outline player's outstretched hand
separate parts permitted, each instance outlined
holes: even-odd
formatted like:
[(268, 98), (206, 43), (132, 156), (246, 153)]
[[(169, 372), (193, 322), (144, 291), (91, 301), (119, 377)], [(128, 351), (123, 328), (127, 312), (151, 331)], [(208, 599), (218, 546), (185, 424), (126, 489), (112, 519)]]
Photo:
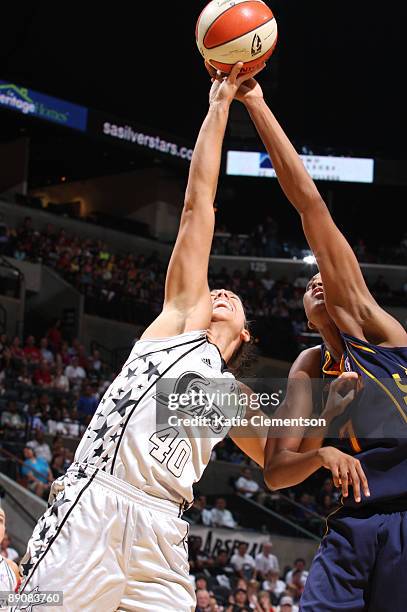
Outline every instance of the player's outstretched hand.
[(207, 62), (204, 63), (211, 77), (212, 85), (209, 96), (210, 106), (218, 102), (224, 102), (230, 104), (233, 100), (241, 87), (245, 82), (250, 80), (262, 70), (265, 65), (260, 66), (258, 69), (241, 74), (241, 70), (243, 66), (243, 62), (238, 62), (232, 69), (229, 75), (225, 75), (223, 72), (217, 71)]
[(357, 392), (358, 376), (357, 372), (345, 372), (334, 381), (330, 385), (329, 393), (324, 411), (322, 415), (327, 421), (329, 423), (335, 418), (343, 413), (347, 407), (355, 398)]
[(361, 502), (361, 489), (366, 497), (370, 497), (368, 482), (362, 467), (360, 461), (354, 457), (346, 454), (333, 447), (322, 447), (318, 452), (323, 467), (330, 470), (332, 474), (334, 485), (342, 488), (343, 497), (348, 497), (350, 484), (353, 488), (353, 493), (356, 502)]

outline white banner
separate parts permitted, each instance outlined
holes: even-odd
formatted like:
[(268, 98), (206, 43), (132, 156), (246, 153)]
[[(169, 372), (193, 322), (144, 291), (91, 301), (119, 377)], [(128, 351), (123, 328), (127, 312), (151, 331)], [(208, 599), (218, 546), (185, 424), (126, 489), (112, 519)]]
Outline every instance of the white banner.
[(234, 553), (240, 543), (244, 543), (248, 544), (248, 553), (255, 557), (261, 550), (263, 543), (271, 542), (269, 534), (264, 534), (253, 532), (206, 527), (202, 526), (192, 525), (190, 529), (190, 536), (198, 536), (202, 538), (202, 550), (211, 555), (216, 555), (220, 549), (226, 549), (229, 555)]
[[(374, 160), (366, 158), (336, 157), (300, 155), (305, 167), (312, 178), (316, 180), (363, 183), (373, 183), (374, 177)], [(271, 161), (267, 153), (239, 151), (228, 151), (227, 158), (227, 175), (275, 178), (276, 174)]]

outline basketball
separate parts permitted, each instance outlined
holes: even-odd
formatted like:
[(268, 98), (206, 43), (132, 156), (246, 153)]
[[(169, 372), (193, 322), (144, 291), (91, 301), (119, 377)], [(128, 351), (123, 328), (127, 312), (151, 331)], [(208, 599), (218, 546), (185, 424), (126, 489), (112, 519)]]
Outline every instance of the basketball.
[(232, 67), (238, 62), (244, 62), (242, 72), (253, 70), (270, 58), (275, 48), (277, 41), (277, 22), (270, 8), (261, 0), (212, 0), (204, 9), (198, 19), (196, 29), (196, 39), (199, 51), (205, 59), (215, 68), (225, 73), (229, 73)]

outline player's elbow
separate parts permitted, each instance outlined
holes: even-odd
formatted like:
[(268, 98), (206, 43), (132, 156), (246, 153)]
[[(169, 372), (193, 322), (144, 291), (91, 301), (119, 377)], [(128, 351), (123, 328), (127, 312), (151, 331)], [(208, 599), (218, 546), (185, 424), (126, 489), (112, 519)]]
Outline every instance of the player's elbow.
[(328, 214), (329, 216), (329, 211), (323, 198), (315, 188), (300, 193), (298, 196), (299, 203), (300, 201), (299, 209), (303, 222), (306, 221), (309, 215), (312, 215), (315, 222), (315, 216)]
[(278, 474), (278, 471), (271, 467), (267, 466), (264, 472), (264, 479), (265, 483), (269, 490), (276, 491), (282, 488)]
[(212, 190), (201, 187), (199, 191), (195, 190), (187, 190), (184, 201), (183, 214), (187, 214), (191, 213), (195, 211), (204, 210), (213, 210), (215, 195)]

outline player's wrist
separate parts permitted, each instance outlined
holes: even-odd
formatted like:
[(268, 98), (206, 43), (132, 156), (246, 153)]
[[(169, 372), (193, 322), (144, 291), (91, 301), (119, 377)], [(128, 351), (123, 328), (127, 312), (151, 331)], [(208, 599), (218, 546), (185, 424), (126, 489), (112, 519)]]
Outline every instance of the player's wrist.
[(210, 102), (210, 105), (209, 110), (214, 112), (225, 113), (229, 113), (230, 106), (232, 101), (232, 99), (228, 100), (229, 99), (215, 99)]
[(257, 95), (250, 95), (248, 96), (243, 98), (242, 101), (248, 110), (255, 110), (265, 105), (265, 101), (263, 96)]

